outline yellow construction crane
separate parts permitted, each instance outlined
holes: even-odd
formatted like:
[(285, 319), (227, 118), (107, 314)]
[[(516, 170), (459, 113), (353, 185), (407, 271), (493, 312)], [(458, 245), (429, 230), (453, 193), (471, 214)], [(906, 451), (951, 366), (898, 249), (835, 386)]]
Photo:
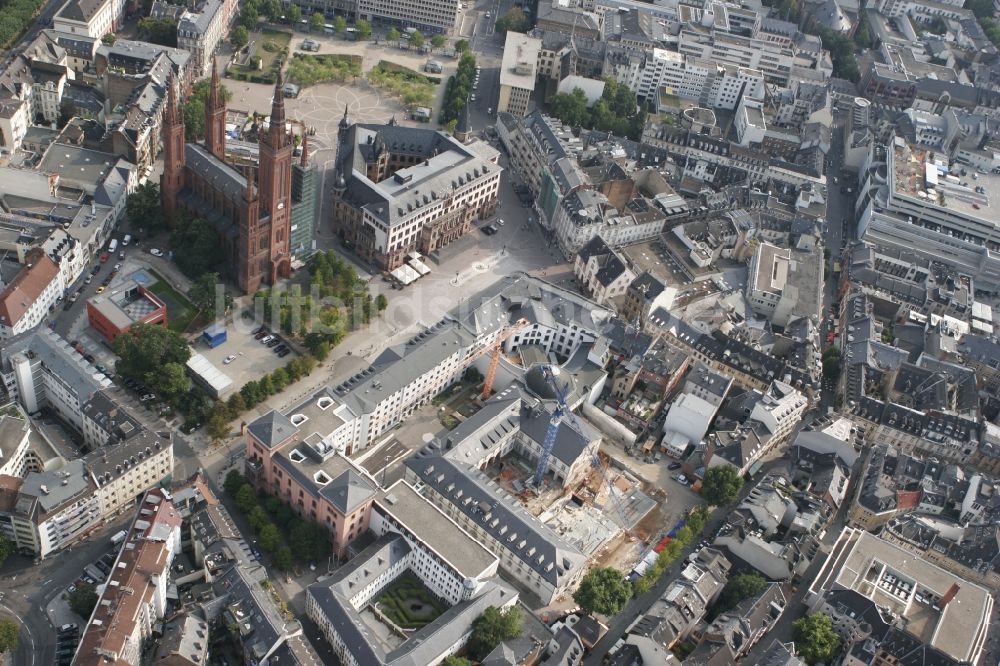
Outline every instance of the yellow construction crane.
[(494, 344), (492, 356), (484, 381), (481, 395), (481, 399), (484, 401), (488, 399), (492, 393), (493, 385), (503, 348), (503, 343), (512, 335), (528, 325), (528, 321), (522, 318), (513, 324), (498, 336)]

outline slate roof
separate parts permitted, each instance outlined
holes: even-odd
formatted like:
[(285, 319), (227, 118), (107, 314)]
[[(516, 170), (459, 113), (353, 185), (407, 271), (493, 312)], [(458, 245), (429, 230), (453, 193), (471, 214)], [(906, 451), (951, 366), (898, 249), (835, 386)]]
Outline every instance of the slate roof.
[(372, 630), (350, 600), (365, 587), (373, 583), (409, 556), (410, 547), (402, 535), (391, 532), (384, 535), (325, 580), (311, 584), (307, 591), (342, 640), (356, 662), (368, 666), (425, 666), (439, 656), (445, 647), (458, 643), (470, 631), (472, 623), (490, 605), (500, 607), (509, 602), (515, 593), (499, 583), (488, 581), (476, 596), (451, 607), (431, 623), (410, 634), (403, 643), (392, 649)]
[(185, 167), (196, 174), (201, 179), (224, 192), (227, 198), (240, 201), (246, 192), (246, 177), (240, 173), (228, 164), (218, 160), (201, 145), (194, 143), (186, 143), (185, 148)]
[(432, 444), (405, 461), (405, 465), (425, 484), (489, 534), (518, 560), (523, 563), (548, 583), (558, 587), (562, 581), (587, 564), (587, 556), (529, 513), (513, 498), (477, 469), (448, 459)]
[(343, 515), (348, 515), (370, 498), (376, 493), (369, 483), (353, 470), (348, 470), (320, 489), (320, 495), (328, 499)]
[(298, 431), (287, 416), (275, 410), (272, 410), (266, 414), (256, 419), (247, 426), (248, 431), (267, 448), (271, 449), (286, 440)]

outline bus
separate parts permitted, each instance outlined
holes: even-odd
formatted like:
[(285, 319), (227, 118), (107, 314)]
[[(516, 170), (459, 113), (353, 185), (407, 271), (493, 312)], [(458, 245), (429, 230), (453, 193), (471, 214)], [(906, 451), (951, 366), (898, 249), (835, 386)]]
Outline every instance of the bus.
[(335, 30), (333, 24), (325, 24), (324, 27), (324, 33), (330, 35), (334, 34)]

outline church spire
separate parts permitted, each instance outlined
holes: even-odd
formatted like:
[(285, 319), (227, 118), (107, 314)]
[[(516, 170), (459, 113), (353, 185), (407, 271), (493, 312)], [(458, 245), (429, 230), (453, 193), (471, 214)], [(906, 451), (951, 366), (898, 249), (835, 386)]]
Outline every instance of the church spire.
[(225, 161), (225, 117), (226, 113), (225, 104), (222, 98), (221, 88), (215, 57), (212, 61), (212, 71), (209, 96), (205, 108), (205, 145), (209, 152), (220, 161)]
[(217, 60), (213, 56), (212, 61), (211, 84), (209, 100), (210, 105), (214, 108), (219, 106), (219, 99), (220, 95), (219, 90), (220, 83), (217, 66)]
[(278, 70), (274, 92), (272, 100), (272, 107), (269, 132), (271, 145), (276, 148), (286, 145), (288, 141), (288, 136), (285, 129), (286, 121), (284, 102), (283, 83), (283, 77), (280, 68)]
[(301, 136), (301, 159), (300, 163), (302, 167), (308, 166), (308, 157), (309, 153), (308, 144), (308, 134), (304, 125), (300, 126), (302, 131)]

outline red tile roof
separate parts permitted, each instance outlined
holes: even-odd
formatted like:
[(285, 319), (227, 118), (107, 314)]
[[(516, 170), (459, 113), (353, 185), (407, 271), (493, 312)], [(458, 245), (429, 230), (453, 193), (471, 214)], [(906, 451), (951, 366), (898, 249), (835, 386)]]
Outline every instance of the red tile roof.
[(28, 253), (25, 258), (26, 264), (13, 280), (0, 294), (0, 325), (11, 327), (17, 324), (33, 302), (38, 299), (59, 272), (59, 266), (40, 250), (36, 248)]

